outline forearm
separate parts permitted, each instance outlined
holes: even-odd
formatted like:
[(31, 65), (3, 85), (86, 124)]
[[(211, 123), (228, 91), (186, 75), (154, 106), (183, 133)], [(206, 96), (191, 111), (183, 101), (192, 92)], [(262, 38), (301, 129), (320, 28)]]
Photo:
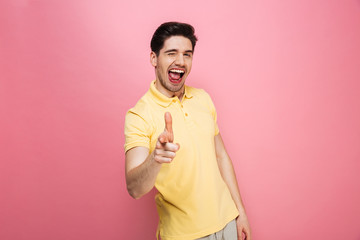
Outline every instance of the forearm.
[[(129, 193), (133, 198), (137, 199), (141, 197), (150, 191), (154, 186), (156, 179), (162, 165), (154, 160), (154, 153), (150, 153), (147, 157), (143, 163), (127, 172), (126, 175), (127, 189)], [(131, 154), (130, 152), (126, 154)]]
[(218, 164), (221, 175), (229, 190), (235, 204), (239, 212), (239, 216), (236, 221), (237, 223), (238, 239), (243, 239), (245, 233), (245, 240), (251, 240), (251, 232), (249, 224), (243, 203), (241, 197), (235, 173), (231, 159), (228, 155), (223, 142), (220, 133), (215, 137), (215, 141), (216, 155)]
[(233, 167), (232, 162), (229, 156), (225, 156), (224, 159), (219, 160), (220, 164), (221, 164), (220, 171), (221, 174), (223, 179), (227, 186), (239, 212), (239, 214), (244, 214), (245, 210), (239, 189), (237, 181), (235, 172)]
[(238, 209), (240, 214), (245, 213), (245, 209), (242, 201), (235, 173), (232, 162), (225, 148), (222, 138), (220, 134), (218, 134), (215, 138), (216, 155), (219, 168), (222, 177), (227, 186), (236, 205)]

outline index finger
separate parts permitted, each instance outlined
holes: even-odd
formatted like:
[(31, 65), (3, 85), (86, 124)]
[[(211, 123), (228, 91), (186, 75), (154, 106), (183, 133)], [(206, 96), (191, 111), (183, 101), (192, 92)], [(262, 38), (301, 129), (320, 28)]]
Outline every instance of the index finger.
[(168, 132), (172, 134), (173, 133), (172, 126), (172, 118), (170, 113), (168, 112), (166, 112), (164, 116), (165, 120), (165, 130)]

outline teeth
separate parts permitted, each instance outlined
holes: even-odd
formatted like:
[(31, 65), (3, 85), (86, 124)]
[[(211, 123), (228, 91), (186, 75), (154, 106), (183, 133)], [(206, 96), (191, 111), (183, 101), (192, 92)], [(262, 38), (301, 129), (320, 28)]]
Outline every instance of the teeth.
[(184, 73), (184, 71), (183, 70), (171, 69), (170, 72), (180, 73)]

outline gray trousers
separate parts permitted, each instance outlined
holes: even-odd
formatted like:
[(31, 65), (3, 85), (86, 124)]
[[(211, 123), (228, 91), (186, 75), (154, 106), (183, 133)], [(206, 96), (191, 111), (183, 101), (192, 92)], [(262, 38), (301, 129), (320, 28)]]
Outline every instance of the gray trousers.
[(198, 240), (237, 240), (237, 230), (236, 221), (235, 219), (230, 222), (221, 230), (210, 235), (197, 239)]

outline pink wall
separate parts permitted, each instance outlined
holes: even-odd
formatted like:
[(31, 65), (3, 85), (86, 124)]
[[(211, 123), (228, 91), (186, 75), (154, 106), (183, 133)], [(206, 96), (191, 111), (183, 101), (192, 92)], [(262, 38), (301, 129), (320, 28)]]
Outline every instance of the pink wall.
[(219, 114), (219, 125), (228, 150), (234, 162), (241, 190), (256, 240), (340, 239), (360, 240), (360, 0), (278, 1), (169, 1), (79, 1), (13, 0), (0, 3), (0, 239), (4, 240), (153, 239), (157, 222), (153, 193), (136, 202), (127, 195), (124, 179), (123, 125), (125, 113), (147, 89), (150, 81), (154, 79), (154, 72), (149, 62), (149, 41), (154, 30), (162, 21), (175, 20), (192, 23), (196, 28), (199, 39), (189, 84), (206, 89), (212, 95)]

